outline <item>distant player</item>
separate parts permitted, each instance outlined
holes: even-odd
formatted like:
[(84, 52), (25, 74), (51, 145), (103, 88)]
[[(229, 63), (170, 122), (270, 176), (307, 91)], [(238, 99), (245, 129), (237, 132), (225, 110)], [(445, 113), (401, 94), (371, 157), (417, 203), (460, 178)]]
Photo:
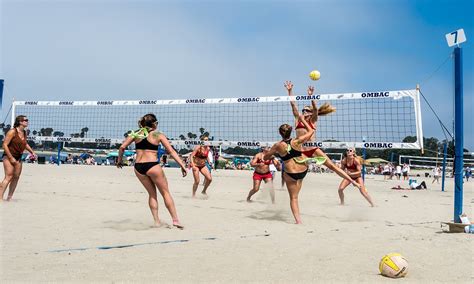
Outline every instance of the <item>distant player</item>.
[(279, 164), (278, 160), (274, 157), (264, 161), (264, 155), (269, 152), (269, 147), (264, 147), (261, 152), (256, 154), (251, 161), (250, 165), (255, 168), (253, 176), (253, 187), (248, 194), (247, 199), (248, 202), (251, 202), (251, 197), (259, 191), (262, 180), (266, 183), (271, 183), (270, 194), (272, 203), (275, 203), (275, 195), (273, 185), (273, 176), (269, 168), (273, 165), (276, 168)]
[[(201, 193), (207, 197), (207, 190), (212, 181), (212, 176), (207, 164), (211, 164), (209, 156), (210, 146), (206, 145), (200, 145), (196, 146), (190, 156), (190, 163), (193, 173), (194, 181), (192, 191), (192, 197), (194, 198), (196, 194), (197, 188), (198, 188), (200, 179), (199, 174), (201, 173), (205, 179), (204, 183), (204, 187)], [(201, 136), (201, 140), (204, 142), (208, 141), (208, 136)]]
[[(373, 202), (364, 185), (364, 182), (361, 175), (361, 164), (357, 158), (354, 148), (349, 148), (346, 152), (345, 157), (341, 162), (341, 166), (342, 170), (345, 170), (348, 175), (362, 187), (358, 189), (360, 192), (373, 208), (374, 205)], [(344, 195), (343, 190), (350, 184), (347, 179), (343, 179), (340, 184), (338, 191), (341, 205), (344, 205)]]

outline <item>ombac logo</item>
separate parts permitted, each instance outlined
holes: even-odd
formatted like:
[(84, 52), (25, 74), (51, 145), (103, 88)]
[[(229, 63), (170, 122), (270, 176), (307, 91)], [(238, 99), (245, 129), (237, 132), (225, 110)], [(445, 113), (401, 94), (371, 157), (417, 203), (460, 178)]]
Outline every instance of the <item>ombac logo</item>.
[(256, 97), (252, 98), (238, 98), (238, 100), (236, 101), (241, 102), (259, 102), (260, 98), (259, 97)]
[(95, 139), (95, 142), (98, 143), (110, 143), (111, 141), (111, 139), (102, 138), (99, 138)]
[(303, 96), (296, 96), (296, 100), (318, 100), (320, 99), (320, 95), (316, 95), (308, 96), (310, 95), (305, 95)]
[(238, 146), (245, 147), (260, 147), (260, 142), (256, 142), (244, 141), (238, 141), (237, 144)]
[(185, 141), (185, 145), (203, 145), (205, 144), (201, 141)]
[(139, 104), (157, 104), (157, 101), (155, 100), (142, 100), (144, 101), (139, 101)]
[(73, 105), (73, 101), (61, 101), (60, 100), (59, 105)]
[(186, 103), (205, 103), (205, 99), (188, 99), (187, 98)]
[(57, 141), (62, 142), (68, 142), (72, 140), (72, 138), (68, 137), (59, 137), (58, 136)]
[(36, 101), (27, 101), (26, 100), (25, 105), (38, 105), (38, 102)]
[(113, 103), (113, 101), (99, 101), (98, 100), (97, 105), (112, 105)]
[(308, 147), (323, 147), (323, 143), (321, 142), (307, 142), (303, 144), (305, 145), (303, 146)]
[(393, 143), (386, 143), (379, 142), (375, 143), (364, 143), (364, 147), (367, 148), (391, 148), (393, 147)]
[(362, 93), (362, 95), (360, 95), (364, 98), (374, 98), (385, 97), (389, 97), (389, 92), (373, 92), (371, 93)]

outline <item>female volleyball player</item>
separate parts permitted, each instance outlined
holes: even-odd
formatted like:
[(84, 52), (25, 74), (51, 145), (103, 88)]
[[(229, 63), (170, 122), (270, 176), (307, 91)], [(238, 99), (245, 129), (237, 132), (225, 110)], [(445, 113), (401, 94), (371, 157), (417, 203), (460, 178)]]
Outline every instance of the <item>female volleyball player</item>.
[(8, 131), (2, 145), (4, 150), (3, 161), (5, 176), (0, 185), (0, 190), (1, 196), (0, 203), (3, 199), (3, 196), (8, 186), (10, 191), (8, 192), (7, 201), (11, 200), (17, 186), (22, 170), (22, 160), (21, 162), (22, 155), (25, 149), (35, 157), (36, 157), (35, 153), (27, 143), (27, 137), (25, 128), (27, 128), (29, 121), (26, 116), (20, 115), (15, 118), (14, 127)]
[[(373, 208), (374, 205), (371, 198), (366, 189), (361, 175), (361, 165), (359, 161), (353, 148), (349, 148), (346, 152), (345, 157), (341, 162), (341, 169), (346, 171), (346, 172), (351, 178), (353, 180), (362, 186), (359, 189), (360, 192)], [(338, 191), (341, 205), (344, 205), (344, 195), (343, 190), (351, 183), (347, 179), (343, 179), (340, 184)]]
[(271, 183), (270, 195), (271, 197), (272, 203), (275, 203), (275, 195), (273, 187), (273, 177), (270, 171), (270, 165), (274, 165), (277, 168), (279, 168), (279, 164), (278, 160), (274, 157), (265, 161), (264, 156), (269, 150), (269, 147), (263, 147), (261, 152), (256, 154), (251, 161), (250, 165), (255, 168), (253, 176), (253, 189), (250, 190), (248, 194), (247, 201), (251, 203), (251, 197), (259, 191), (262, 180), (266, 183)]
[[(191, 166), (193, 173), (194, 181), (192, 191), (192, 197), (194, 198), (200, 181), (199, 172), (203, 175), (205, 179), (204, 183), (204, 187), (201, 193), (207, 197), (207, 190), (212, 181), (212, 176), (209, 169), (206, 165), (207, 161), (209, 165), (211, 162), (209, 156), (209, 151), (210, 147), (207, 145), (200, 145), (196, 146), (190, 156), (190, 160)], [(208, 141), (208, 136), (200, 136), (201, 140), (204, 142)]]
[(284, 124), (279, 127), (279, 132), (282, 138), (282, 141), (278, 142), (264, 155), (263, 160), (269, 160), (276, 154), (283, 160), (284, 168), (284, 174), (283, 174), (290, 197), (290, 205), (296, 224), (301, 224), (301, 220), (298, 201), (298, 196), (301, 189), (303, 180), (307, 173), (308, 167), (306, 163), (299, 163), (298, 159), (302, 158), (302, 144), (308, 141), (314, 133), (314, 129), (312, 129), (302, 115), (300, 115), (300, 119), (306, 130), (306, 133), (294, 139), (291, 138), (292, 128), (289, 124)]
[(175, 150), (173, 149), (165, 135), (157, 130), (158, 122), (154, 114), (147, 114), (139, 120), (138, 124), (140, 128), (139, 130), (130, 134), (119, 148), (119, 152), (117, 164), (118, 169), (122, 167), (122, 159), (124, 151), (131, 143), (135, 143), (137, 157), (134, 167), (136, 176), (146, 189), (149, 195), (149, 205), (156, 227), (161, 225), (158, 215), (157, 188), (163, 197), (165, 205), (171, 215), (173, 226), (181, 229), (184, 227), (180, 224), (173, 199), (169, 191), (168, 183), (165, 175), (157, 159), (158, 145), (161, 144), (178, 164), (181, 168), (183, 178), (187, 173), (184, 163), (179, 157)]
[[(363, 188), (356, 181), (352, 180), (348, 174), (333, 163), (329, 157), (318, 147), (313, 147), (307, 148), (303, 147), (303, 154), (308, 158), (318, 157), (325, 161), (322, 163), (341, 177), (345, 179), (355, 186), (360, 189)], [(319, 116), (327, 115), (336, 111), (334, 107), (327, 103), (323, 104), (318, 110), (315, 99), (311, 101), (312, 106), (305, 106), (302, 111), (302, 115), (304, 116), (304, 120), (307, 122), (311, 129), (315, 130), (317, 126), (317, 121)], [(290, 101), (293, 114), (295, 118), (295, 129), (297, 138), (308, 132), (307, 131), (299, 118), (300, 114), (297, 106), (294, 101)], [(292, 93), (293, 85), (291, 81), (286, 81), (284, 85), (287, 90), (290, 97), (294, 95)], [(312, 96), (315, 88), (309, 85), (307, 92), (309, 96)], [(309, 141), (315, 141), (315, 135), (313, 134)]]

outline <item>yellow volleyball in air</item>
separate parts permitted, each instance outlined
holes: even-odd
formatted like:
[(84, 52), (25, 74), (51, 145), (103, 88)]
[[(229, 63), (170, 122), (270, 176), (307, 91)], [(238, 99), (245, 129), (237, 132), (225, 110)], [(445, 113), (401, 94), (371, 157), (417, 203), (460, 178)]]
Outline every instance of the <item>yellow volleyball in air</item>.
[(316, 70), (312, 70), (314, 71), (311, 71), (309, 75), (310, 79), (315, 81), (320, 79), (320, 72)]

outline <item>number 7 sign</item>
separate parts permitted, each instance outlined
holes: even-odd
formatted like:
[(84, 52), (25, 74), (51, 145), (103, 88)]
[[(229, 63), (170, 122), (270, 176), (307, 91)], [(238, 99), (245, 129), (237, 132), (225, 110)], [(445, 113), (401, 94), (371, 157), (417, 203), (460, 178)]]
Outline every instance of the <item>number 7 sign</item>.
[(449, 47), (451, 47), (455, 45), (458, 45), (466, 41), (466, 39), (465, 34), (463, 29), (459, 29), (459, 30), (446, 34), (446, 39)]

